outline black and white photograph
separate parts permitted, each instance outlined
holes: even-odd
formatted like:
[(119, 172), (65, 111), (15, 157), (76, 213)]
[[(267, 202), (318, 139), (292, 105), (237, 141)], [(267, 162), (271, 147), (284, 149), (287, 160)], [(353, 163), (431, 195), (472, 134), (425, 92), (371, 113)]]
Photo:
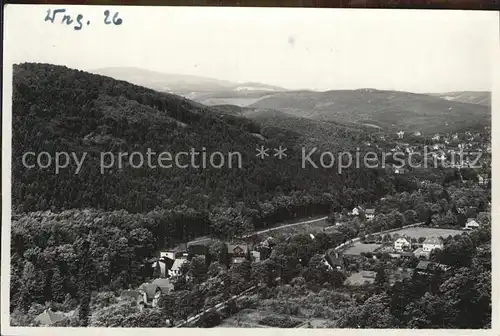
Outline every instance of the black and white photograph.
[(71, 328), (157, 328), (234, 328), (379, 329), (493, 329), (492, 270), (492, 110), (495, 64), (499, 59), (499, 16), (497, 12), (280, 8), (84, 6), (58, 5), (8, 5), (5, 9), (2, 152), (2, 335), (67, 334)]

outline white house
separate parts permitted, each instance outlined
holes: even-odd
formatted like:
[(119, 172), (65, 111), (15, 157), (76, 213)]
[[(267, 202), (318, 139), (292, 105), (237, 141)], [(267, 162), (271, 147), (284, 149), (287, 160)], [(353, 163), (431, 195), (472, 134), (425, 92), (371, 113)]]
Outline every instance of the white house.
[(488, 176), (483, 174), (479, 174), (478, 177), (478, 181), (479, 185), (487, 185), (489, 181)]
[(410, 247), (411, 245), (409, 241), (405, 238), (399, 238), (394, 242), (394, 246), (395, 250), (399, 251), (403, 251), (406, 248)]
[(469, 230), (479, 228), (480, 226), (480, 224), (475, 220), (471, 218), (469, 218), (466, 224), (465, 228)]
[(430, 252), (435, 249), (443, 249), (444, 246), (442, 241), (440, 238), (434, 237), (428, 237), (423, 243), (423, 251), (426, 252)]
[(359, 207), (355, 207), (349, 214), (353, 216), (358, 216), (360, 212), (360, 208)]
[(399, 139), (403, 139), (404, 135), (404, 132), (403, 131), (399, 131), (397, 134)]
[(160, 258), (162, 258), (166, 257), (170, 259), (175, 260), (175, 256), (176, 252), (174, 251), (164, 251), (160, 252)]
[(432, 139), (437, 141), (440, 140), (440, 135), (439, 134), (435, 134), (432, 138)]
[(416, 136), (421, 136), (421, 132), (418, 131), (413, 134)]
[(168, 271), (169, 276), (176, 276), (180, 274), (180, 269), (183, 264), (187, 262), (187, 258), (176, 258), (172, 266)]
[(375, 215), (375, 209), (366, 209), (365, 214), (366, 219), (369, 220), (369, 221), (374, 219)]

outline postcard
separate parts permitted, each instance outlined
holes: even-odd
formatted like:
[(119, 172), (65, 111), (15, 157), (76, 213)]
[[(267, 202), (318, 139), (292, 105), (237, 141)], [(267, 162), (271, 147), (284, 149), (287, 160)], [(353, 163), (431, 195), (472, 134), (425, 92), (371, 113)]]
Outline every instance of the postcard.
[(234, 333), (253, 334), (252, 328), (265, 328), (264, 333), (340, 332), (350, 334), (423, 332), (431, 334), (496, 334), (498, 296), (492, 284), (494, 257), (492, 221), (495, 217), (493, 169), (495, 83), (499, 69), (499, 17), (498, 12), (276, 8), (84, 6), (47, 5), (8, 5), (5, 10), (2, 154), (2, 335), (117, 333), (179, 333)]

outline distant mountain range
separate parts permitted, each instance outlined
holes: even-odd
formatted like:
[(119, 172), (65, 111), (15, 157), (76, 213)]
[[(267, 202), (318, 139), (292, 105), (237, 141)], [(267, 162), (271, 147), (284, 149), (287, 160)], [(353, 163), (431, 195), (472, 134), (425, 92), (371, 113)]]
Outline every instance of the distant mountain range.
[(488, 125), (491, 121), (490, 107), (484, 105), (465, 103), (445, 99), (425, 94), (417, 94), (408, 92), (367, 89), (357, 90), (339, 90), (323, 92), (291, 92), (277, 93), (253, 103), (248, 107), (275, 109), (295, 115), (313, 119), (361, 124), (390, 131), (402, 130), (409, 131), (420, 131), (426, 133), (452, 131), (481, 124)]
[(259, 83), (237, 83), (209, 78), (194, 76), (167, 74), (136, 68), (120, 67), (93, 70), (92, 72), (164, 92), (174, 93), (208, 106), (220, 106), (228, 105), (278, 111), (294, 116), (349, 125), (357, 125), (390, 132), (402, 130), (429, 133), (460, 130), (466, 128), (487, 125), (492, 121), (490, 112), (491, 98), (490, 92), (462, 92), (419, 94), (407, 92), (369, 89), (347, 90), (336, 90), (321, 92), (304, 90), (296, 91), (287, 90), (283, 88)]
[(437, 93), (431, 93), (430, 95), (442, 98), (442, 99), (459, 102), (469, 103), (482, 105), (487, 106), (491, 106), (491, 92), (481, 91), (461, 91), (459, 92)]
[(176, 94), (197, 101), (206, 105), (216, 105), (226, 103), (230, 100), (230, 103), (239, 105), (246, 102), (247, 99), (251, 103), (269, 94), (286, 91), (286, 89), (276, 86), (252, 82), (238, 83), (210, 78), (190, 75), (169, 74), (131, 67), (108, 67), (89, 71), (89, 72), (111, 77), (120, 80), (124, 80), (133, 84), (144, 86), (162, 92), (167, 92)]

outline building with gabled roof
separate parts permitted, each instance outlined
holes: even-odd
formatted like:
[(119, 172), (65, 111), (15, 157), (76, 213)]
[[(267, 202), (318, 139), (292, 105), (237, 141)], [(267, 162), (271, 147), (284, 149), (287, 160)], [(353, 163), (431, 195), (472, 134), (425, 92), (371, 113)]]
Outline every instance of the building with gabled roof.
[(152, 283), (160, 288), (162, 294), (167, 294), (173, 291), (174, 291), (174, 286), (169, 279), (161, 278), (159, 278), (152, 281)]
[(47, 308), (40, 314), (35, 318), (35, 322), (37, 322), (41, 324), (39, 325), (45, 326), (49, 326), (54, 324), (65, 319), (66, 317), (63, 313), (57, 312), (52, 311), (51, 308)]
[(426, 238), (422, 245), (422, 248), (424, 252), (430, 252), (434, 250), (435, 249), (443, 249), (444, 245), (441, 238), (436, 237), (430, 237)]
[(162, 293), (161, 294), (161, 289), (157, 284), (151, 283), (143, 283), (138, 289), (139, 292), (143, 295), (143, 299), (142, 301), (146, 306), (155, 307), (157, 306), (159, 299)]

